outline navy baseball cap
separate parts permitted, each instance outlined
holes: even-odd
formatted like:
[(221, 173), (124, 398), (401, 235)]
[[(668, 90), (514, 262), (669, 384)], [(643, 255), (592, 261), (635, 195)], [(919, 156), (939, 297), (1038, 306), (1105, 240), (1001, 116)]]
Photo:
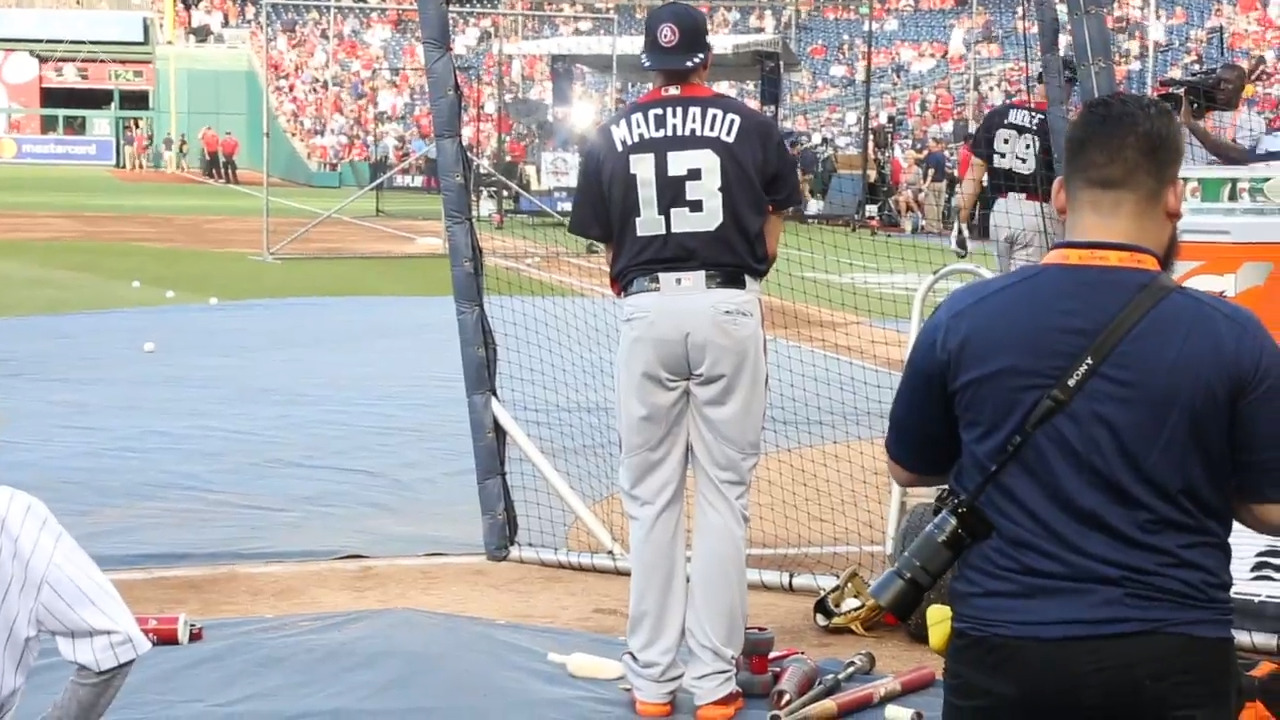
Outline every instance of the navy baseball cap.
[(670, 2), (649, 10), (646, 19), (643, 50), (640, 56), (641, 65), (645, 70), (660, 71), (691, 70), (705, 63), (711, 52), (707, 17), (699, 8), (680, 2)]

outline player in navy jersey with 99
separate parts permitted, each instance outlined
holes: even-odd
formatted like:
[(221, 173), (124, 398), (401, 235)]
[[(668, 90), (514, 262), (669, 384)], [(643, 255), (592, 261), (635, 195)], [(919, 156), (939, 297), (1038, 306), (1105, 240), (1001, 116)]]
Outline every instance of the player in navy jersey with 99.
[[(965, 258), (969, 250), (967, 225), (977, 201), (984, 177), (989, 191), (995, 199), (990, 216), (990, 236), (994, 242), (1000, 270), (1006, 272), (1038, 263), (1053, 244), (1063, 237), (1063, 224), (1051, 206), (1049, 196), (1056, 174), (1050, 138), (1046, 94), (1042, 72), (1038, 77), (1033, 102), (1018, 100), (998, 106), (985, 115), (970, 144), (972, 157), (956, 197), (958, 211), (951, 237), (951, 247), (958, 257)], [(1069, 91), (1077, 84), (1075, 61), (1063, 58), (1063, 75)]]

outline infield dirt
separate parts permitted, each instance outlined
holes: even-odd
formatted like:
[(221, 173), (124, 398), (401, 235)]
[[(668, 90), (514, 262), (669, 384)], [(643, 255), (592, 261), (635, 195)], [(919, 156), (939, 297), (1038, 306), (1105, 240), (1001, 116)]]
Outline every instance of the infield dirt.
[[(258, 218), (150, 215), (89, 214), (69, 215), (46, 213), (1, 213), (0, 221), (5, 227), (4, 240), (68, 240), (130, 243), (153, 246), (258, 253), (263, 249), (262, 220)], [(387, 255), (429, 255), (444, 252), (439, 244), (419, 244), (405, 236), (333, 218), (316, 226), (290, 246), (291, 252)], [(439, 221), (379, 220), (380, 225), (416, 237), (439, 238), (443, 235)], [(270, 241), (279, 242), (305, 227), (311, 221), (297, 218), (272, 218)]]
[[(173, 184), (196, 185), (214, 181), (205, 181), (195, 172), (185, 173), (179, 172), (171, 173), (150, 171), (144, 172), (137, 172), (116, 169), (109, 171), (111, 176), (123, 182), (143, 184)], [(251, 187), (262, 187), (262, 174), (253, 171), (241, 170), (237, 173), (241, 185)], [(297, 184), (272, 177), (269, 187), (301, 187)]]
[[(574, 629), (617, 637), (625, 634), (628, 578), (537, 567), (515, 563), (453, 562), (415, 566), (383, 565), (368, 561), (332, 561), (256, 567), (225, 567), (201, 574), (114, 580), (135, 613), (187, 612), (196, 620), (251, 616), (303, 614), (391, 608), (410, 608), (533, 625)], [(867, 648), (876, 653), (878, 670), (899, 671), (923, 664), (940, 669), (942, 660), (895, 629), (871, 639), (825, 633), (814, 627), (810, 619), (813, 598), (784, 592), (752, 591), (750, 595), (750, 623), (774, 629), (779, 647), (797, 647), (817, 657), (846, 657)]]

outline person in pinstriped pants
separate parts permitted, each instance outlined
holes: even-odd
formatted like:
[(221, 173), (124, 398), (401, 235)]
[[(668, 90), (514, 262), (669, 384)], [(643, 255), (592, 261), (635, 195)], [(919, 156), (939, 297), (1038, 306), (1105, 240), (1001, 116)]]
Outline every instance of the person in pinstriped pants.
[(52, 635), (63, 658), (77, 666), (73, 676), (41, 720), (96, 720), (102, 717), (116, 697), (136, 659), (151, 648), (136, 619), (109, 579), (39, 499), (12, 487), (0, 485), (0, 628), (6, 634), (0, 644), (0, 720), (13, 718), (29, 671), (39, 652), (40, 634)]

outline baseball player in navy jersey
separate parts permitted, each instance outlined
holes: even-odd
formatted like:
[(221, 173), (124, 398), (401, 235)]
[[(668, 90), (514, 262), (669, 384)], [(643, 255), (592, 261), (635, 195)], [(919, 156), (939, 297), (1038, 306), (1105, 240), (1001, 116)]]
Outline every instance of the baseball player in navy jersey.
[[(1050, 138), (1046, 95), (1042, 72), (1038, 77), (1033, 102), (1015, 101), (998, 106), (985, 115), (970, 144), (972, 158), (957, 195), (958, 213), (951, 237), (951, 248), (959, 258), (965, 258), (969, 251), (968, 223), (977, 201), (984, 175), (990, 192), (995, 199), (990, 216), (990, 235), (995, 244), (999, 268), (1003, 273), (1039, 263), (1052, 245), (1063, 238), (1064, 224), (1050, 205), (1049, 195), (1056, 173)], [(1077, 78), (1074, 61), (1063, 58), (1064, 77), (1069, 89), (1074, 87)]]
[(103, 716), (124, 683), (135, 659), (151, 648), (128, 607), (109, 580), (40, 500), (8, 486), (0, 486), (0, 601), (0, 627), (5, 634), (1, 644), (3, 671), (0, 675), (0, 720), (12, 719), (28, 673), (39, 651), (41, 633), (52, 635), (63, 658), (77, 666), (74, 676), (42, 720), (95, 720)]
[[(672, 699), (682, 684), (693, 693), (698, 720), (731, 719), (744, 704), (734, 676), (747, 622), (746, 541), (749, 484), (760, 455), (766, 396), (765, 338), (759, 285), (776, 258), (784, 213), (802, 203), (796, 166), (775, 123), (740, 102), (712, 91), (705, 83), (712, 60), (706, 15), (691, 5), (673, 2), (649, 10), (640, 64), (657, 75), (653, 90), (606, 121), (585, 145), (569, 231), (575, 235), (605, 245), (612, 285), (623, 300), (616, 370), (617, 418), (621, 444), (620, 495), (630, 526), (631, 589), (625, 665), (637, 715), (662, 718), (673, 713)], [(696, 478), (692, 556), (686, 578), (685, 484), (690, 462)], [(677, 658), (683, 641), (689, 648), (687, 667)]]

